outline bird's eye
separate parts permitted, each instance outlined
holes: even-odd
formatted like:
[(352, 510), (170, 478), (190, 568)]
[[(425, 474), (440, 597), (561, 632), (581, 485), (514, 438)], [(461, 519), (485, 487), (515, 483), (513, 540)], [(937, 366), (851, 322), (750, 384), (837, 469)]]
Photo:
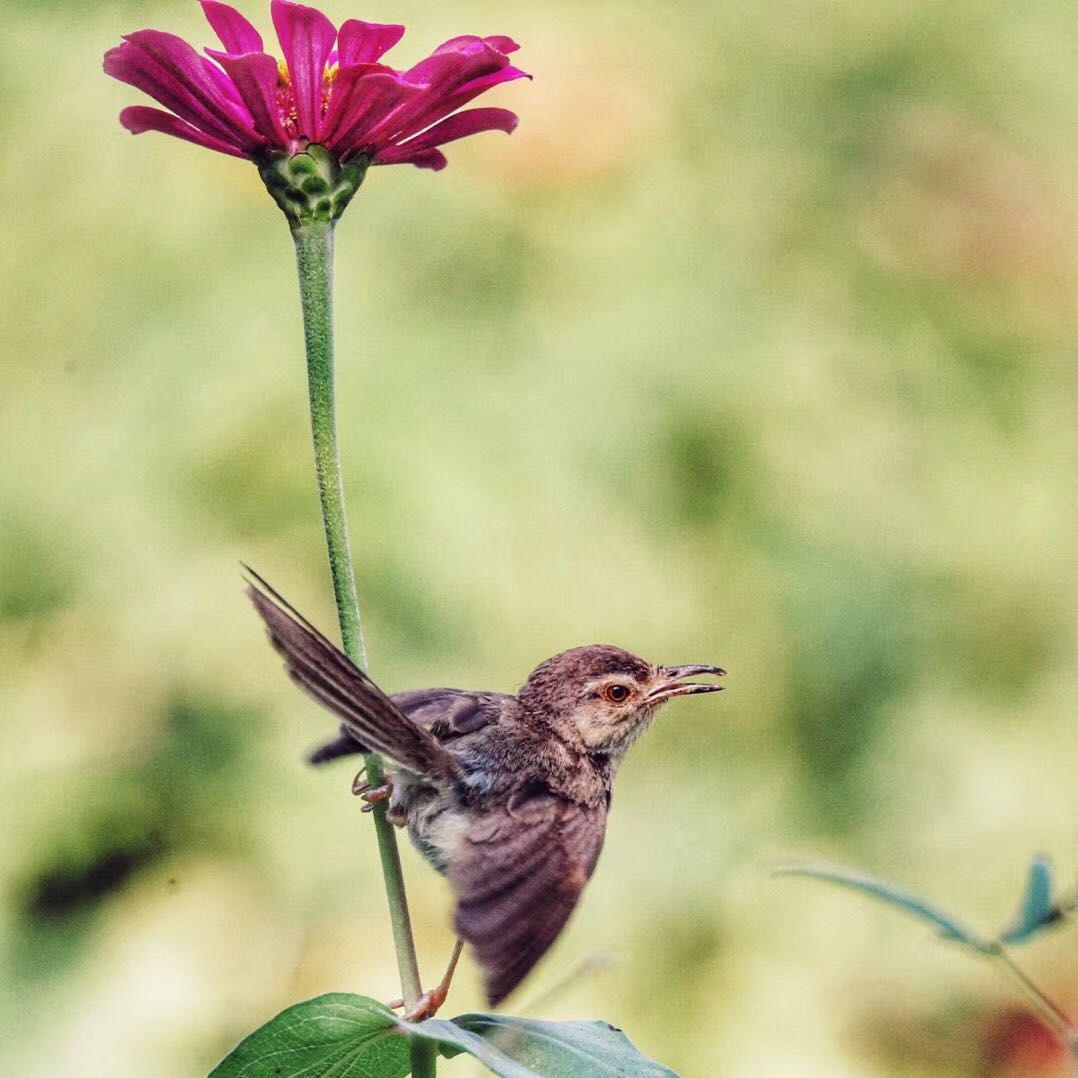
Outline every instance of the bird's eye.
[(602, 690), (604, 698), (609, 702), (617, 704), (625, 702), (631, 694), (631, 690), (626, 685), (618, 683), (614, 683), (606, 686)]

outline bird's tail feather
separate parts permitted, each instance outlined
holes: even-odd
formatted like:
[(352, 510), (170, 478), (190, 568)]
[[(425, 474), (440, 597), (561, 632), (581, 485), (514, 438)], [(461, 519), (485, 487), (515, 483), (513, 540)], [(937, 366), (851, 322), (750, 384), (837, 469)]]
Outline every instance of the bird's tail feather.
[(288, 673), (297, 684), (340, 719), (355, 739), (416, 774), (451, 779), (458, 776), (458, 763), (427, 730), (410, 721), (379, 687), (251, 568), (244, 566), (249, 576), (247, 592), (266, 626), (271, 643), (284, 659)]
[(370, 750), (364, 745), (360, 744), (352, 734), (344, 732), (338, 737), (320, 745), (309, 753), (307, 757), (307, 762), (317, 766), (347, 756), (363, 754)]

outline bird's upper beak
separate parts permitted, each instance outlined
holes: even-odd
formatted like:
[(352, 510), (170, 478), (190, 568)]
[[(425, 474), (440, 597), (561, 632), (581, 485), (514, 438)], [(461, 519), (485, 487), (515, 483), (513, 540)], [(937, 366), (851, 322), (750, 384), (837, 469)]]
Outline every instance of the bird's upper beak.
[(659, 678), (655, 686), (648, 694), (646, 698), (649, 703), (658, 703), (679, 696), (721, 691), (725, 686), (711, 683), (687, 682), (683, 679), (700, 675), (708, 675), (723, 676), (727, 672), (718, 666), (697, 664), (695, 665), (668, 666), (660, 667), (658, 672)]

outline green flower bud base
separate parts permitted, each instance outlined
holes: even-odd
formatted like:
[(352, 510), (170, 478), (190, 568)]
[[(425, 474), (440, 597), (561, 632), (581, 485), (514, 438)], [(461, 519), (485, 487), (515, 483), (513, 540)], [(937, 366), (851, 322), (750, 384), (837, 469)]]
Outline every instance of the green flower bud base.
[(342, 165), (320, 144), (309, 144), (305, 150), (292, 155), (277, 151), (267, 153), (257, 161), (260, 175), (268, 190), (288, 219), (292, 228), (314, 222), (334, 222), (339, 218), (361, 185), (370, 164), (370, 157), (359, 155)]

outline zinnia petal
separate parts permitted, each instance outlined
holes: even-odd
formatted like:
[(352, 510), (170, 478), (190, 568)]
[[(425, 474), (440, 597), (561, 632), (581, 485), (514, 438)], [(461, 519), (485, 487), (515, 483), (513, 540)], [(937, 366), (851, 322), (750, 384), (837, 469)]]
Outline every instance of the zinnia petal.
[(261, 36), (255, 28), (240, 12), (228, 5), (214, 0), (201, 0), (201, 5), (208, 21), (227, 52), (232, 54), (261, 53), (264, 48)]
[(271, 0), (271, 15), (284, 56), (283, 64), (265, 52), (260, 32), (235, 8), (223, 0), (199, 0), (206, 18), (222, 44), (222, 49), (206, 49), (204, 57), (181, 38), (151, 28), (132, 33), (105, 55), (105, 72), (147, 93), (170, 112), (139, 106), (124, 110), (121, 120), (133, 132), (156, 130), (222, 152), (261, 161), (268, 148), (293, 154), (320, 142), (340, 165), (361, 154), (378, 164), (410, 163), (422, 168), (441, 169), (448, 163), (438, 146), (486, 130), (513, 131), (518, 118), (506, 109), (461, 109), (476, 97), (496, 85), (529, 75), (509, 63), (508, 55), (520, 47), (506, 35), (453, 37), (405, 72), (378, 62), (404, 36), (404, 26), (349, 19), (339, 29), (318, 9), (290, 0)]
[(508, 54), (519, 50), (521, 46), (511, 38), (503, 35), (497, 35), (484, 38), (486, 42), (504, 54)]
[(443, 81), (454, 81), (459, 83), (505, 66), (508, 62), (507, 57), (502, 52), (482, 38), (472, 35), (462, 35), (444, 42), (428, 57), (412, 67), (407, 73), (414, 81), (436, 84)]
[(406, 79), (417, 84), (426, 84), (423, 93), (414, 100), (388, 114), (370, 134), (375, 144), (383, 146), (396, 142), (418, 132), (453, 111), (453, 107), (442, 105), (443, 99), (474, 79), (494, 73), (508, 65), (507, 57), (480, 38), (473, 36), (462, 36), (443, 43), (434, 53), (404, 73)]
[(244, 102), (232, 80), (215, 63), (208, 63), (205, 68), (206, 73), (214, 83), (221, 98), (231, 102), (238, 107), (239, 114), (244, 114), (248, 111)]
[(397, 157), (392, 160), (386, 160), (380, 155), (374, 159), (373, 164), (379, 165), (400, 164), (412, 164), (418, 167), (439, 171), (445, 168), (448, 162), (444, 154), (436, 148), (418, 149), (411, 153)]
[(221, 64), (251, 114), (255, 130), (271, 143), (283, 147), (287, 144), (287, 137), (282, 124), (276, 98), (278, 79), (278, 62), (266, 53), (258, 52), (237, 55), (206, 49), (207, 53)]
[(518, 68), (509, 65), (498, 70), (471, 80), (452, 92), (433, 99), (428, 94), (425, 100), (425, 108), (420, 112), (410, 117), (407, 129), (397, 135), (397, 141), (423, 129), (449, 115), (494, 86), (521, 78), (532, 79), (530, 75)]
[(244, 158), (245, 154), (234, 146), (222, 140), (208, 135), (170, 113), (149, 106), (131, 106), (122, 110), (119, 117), (122, 125), (133, 134), (139, 134), (148, 131), (156, 131), (170, 135), (222, 153)]
[(407, 96), (416, 94), (419, 89), (406, 82), (394, 69), (375, 63), (340, 66), (334, 81), (328, 110), (323, 120), (321, 141), (342, 159), (357, 149), (363, 133)]
[(362, 63), (373, 63), (399, 42), (406, 30), (403, 25), (371, 23), (356, 19), (349, 19), (342, 24), (338, 33), (339, 62), (341, 66)]
[(325, 66), (336, 39), (336, 29), (325, 15), (313, 8), (283, 0), (273, 0), (271, 7), (272, 18), (288, 67), (296, 110), (298, 133), (312, 141), (318, 141), (321, 134), (321, 112)]
[(510, 134), (518, 125), (518, 117), (508, 110), (497, 108), (478, 108), (454, 114), (408, 141), (381, 151), (375, 157), (376, 163), (386, 164), (397, 163), (412, 159), (416, 152), (433, 148), (486, 130), (500, 130)]
[(218, 68), (216, 78), (211, 72), (213, 66), (180, 38), (154, 30), (142, 30), (126, 36), (124, 43), (106, 52), (104, 66), (106, 73), (143, 91), (183, 119), (210, 135), (230, 142), (242, 148), (253, 148), (263, 141), (253, 130), (250, 117), (236, 99), (225, 93), (219, 81), (224, 75)]
[(446, 98), (447, 101), (454, 101), (458, 107), (496, 85), (522, 78), (533, 79), (530, 74), (512, 65), (508, 65), (488, 74), (477, 77), (460, 86), (453, 94)]

